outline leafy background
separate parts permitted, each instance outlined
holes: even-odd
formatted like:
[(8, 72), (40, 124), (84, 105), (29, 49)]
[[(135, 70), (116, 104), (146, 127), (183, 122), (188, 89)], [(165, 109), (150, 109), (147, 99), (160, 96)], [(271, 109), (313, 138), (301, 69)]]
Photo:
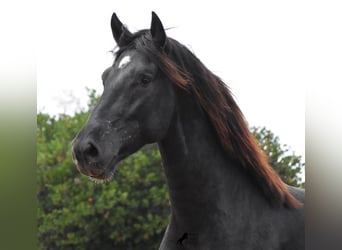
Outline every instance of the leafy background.
[[(38, 249), (120, 249), (124, 250), (137, 249), (158, 249), (159, 245), (168, 222), (170, 211), (167, 189), (159, 152), (156, 145), (148, 145), (121, 163), (115, 175), (114, 181), (99, 184), (89, 181), (87, 177), (80, 175), (72, 163), (71, 148), (71, 142), (86, 120), (98, 98), (94, 90), (88, 90), (89, 97), (88, 108), (71, 115), (61, 114), (55, 117), (40, 111), (37, 116), (37, 189), (38, 210), (37, 214), (38, 234)], [(268, 155), (270, 164), (279, 174), (283, 181), (291, 185), (304, 187), (305, 183), (300, 179), (300, 174), (304, 167), (301, 157), (294, 154), (288, 145), (280, 145), (280, 139), (265, 127), (252, 127), (251, 130), (263, 151)]]

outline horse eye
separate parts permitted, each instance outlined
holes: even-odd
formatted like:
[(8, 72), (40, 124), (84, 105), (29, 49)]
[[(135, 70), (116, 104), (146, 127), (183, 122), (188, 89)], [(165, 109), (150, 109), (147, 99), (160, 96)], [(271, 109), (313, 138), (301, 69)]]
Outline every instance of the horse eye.
[(142, 75), (141, 80), (140, 78), (140, 83), (144, 86), (145, 86), (151, 82), (152, 81), (152, 77), (148, 75)]

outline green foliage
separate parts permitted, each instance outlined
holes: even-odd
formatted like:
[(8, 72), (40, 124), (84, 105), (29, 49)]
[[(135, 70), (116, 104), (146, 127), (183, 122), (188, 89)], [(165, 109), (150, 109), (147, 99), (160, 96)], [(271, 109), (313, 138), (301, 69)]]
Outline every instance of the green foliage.
[[(52, 116), (40, 112), (37, 116), (37, 189), (38, 211), (37, 217), (39, 245), (37, 249), (126, 249), (157, 249), (167, 224), (170, 211), (167, 190), (161, 165), (159, 151), (155, 145), (148, 145), (121, 163), (115, 175), (114, 180), (103, 184), (97, 184), (88, 180), (85, 176), (79, 174), (72, 162), (71, 147), (71, 142), (89, 115), (89, 111), (83, 111), (71, 116), (66, 115)], [(262, 147), (269, 155), (271, 164), (280, 174), (286, 182), (296, 185), (300, 184), (300, 180), (297, 175), (303, 165), (298, 156), (286, 156), (285, 154), (288, 150), (279, 145), (278, 139), (270, 131), (264, 129), (254, 129), (254, 133), (260, 142)], [(94, 107), (97, 99), (96, 92), (89, 90), (90, 99), (88, 109)]]
[(88, 114), (83, 112), (72, 116), (61, 115), (57, 118), (44, 114), (37, 114), (37, 140), (38, 222), (39, 249), (114, 249), (137, 249), (142, 246), (147, 249), (156, 249), (162, 237), (163, 232), (167, 225), (169, 212), (167, 191), (163, 177), (159, 153), (155, 146), (148, 146), (132, 156), (122, 163), (115, 176), (115, 180), (104, 184), (96, 184), (90, 181), (85, 177), (80, 175), (72, 163), (71, 148), (71, 141), (87, 118)]
[(295, 186), (304, 187), (305, 184), (301, 182), (300, 174), (305, 164), (301, 162), (301, 156), (297, 156), (293, 153), (289, 155), (290, 148), (286, 145), (281, 145), (279, 142), (279, 137), (275, 136), (272, 132), (264, 127), (260, 128), (253, 127), (251, 130), (257, 140), (258, 140), (260, 148), (265, 152), (268, 157), (270, 165), (274, 168), (284, 182), (290, 185)]
[(89, 98), (88, 105), (88, 109), (91, 111), (95, 106), (99, 100), (99, 96), (96, 94), (96, 90), (87, 88), (86, 89), (88, 93)]

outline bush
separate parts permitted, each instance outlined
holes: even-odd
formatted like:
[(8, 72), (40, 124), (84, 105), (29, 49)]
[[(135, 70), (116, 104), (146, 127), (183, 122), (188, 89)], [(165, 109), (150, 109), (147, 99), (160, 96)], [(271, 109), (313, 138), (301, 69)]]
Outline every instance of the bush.
[[(39, 249), (121, 249), (125, 250), (136, 249), (158, 249), (165, 229), (168, 223), (170, 211), (167, 190), (159, 152), (156, 145), (148, 145), (121, 163), (115, 175), (114, 180), (103, 184), (97, 184), (88, 180), (85, 176), (79, 174), (72, 162), (71, 147), (71, 142), (88, 117), (88, 111), (82, 111), (72, 116), (64, 115), (56, 117), (41, 113), (37, 114), (37, 173), (38, 227)], [(274, 136), (272, 132), (264, 128), (252, 128), (253, 133), (259, 141), (262, 149), (269, 155), (270, 163), (279, 173), (285, 182), (294, 185), (301, 185), (298, 175), (303, 165), (299, 156), (286, 154), (289, 149), (279, 144), (278, 137)], [(92, 91), (90, 95), (89, 110), (95, 104), (96, 94)]]

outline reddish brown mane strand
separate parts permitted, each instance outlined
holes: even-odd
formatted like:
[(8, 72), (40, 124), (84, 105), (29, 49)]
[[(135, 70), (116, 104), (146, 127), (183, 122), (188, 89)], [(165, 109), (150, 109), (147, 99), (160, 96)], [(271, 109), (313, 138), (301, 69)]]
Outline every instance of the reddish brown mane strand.
[[(179, 68), (175, 65), (182, 65), (187, 66), (186, 60), (179, 64), (177, 61), (171, 62), (168, 56), (162, 60), (167, 63), (166, 67), (171, 71), (164, 73), (179, 86), (190, 85), (195, 97), (202, 108), (206, 112), (216, 131), (222, 145), (226, 152), (244, 168), (244, 170), (254, 178), (264, 194), (274, 206), (284, 206), (290, 208), (296, 208), (302, 205), (289, 191), (286, 185), (269, 164), (266, 156), (260, 148), (253, 134), (249, 131), (248, 126), (242, 113), (235, 101), (229, 89), (223, 81), (211, 72), (193, 55), (191, 55), (192, 59), (191, 66), (197, 69), (185, 68)], [(196, 72), (196, 75), (189, 75), (189, 72)]]
[(173, 82), (175, 83), (182, 88), (186, 88), (187, 85), (191, 83), (192, 79), (191, 78), (188, 74), (184, 72), (167, 57), (162, 57), (162, 61), (165, 68), (163, 68), (161, 69), (166, 76)]
[(240, 109), (236, 103), (229, 89), (223, 81), (204, 66), (198, 58), (185, 47), (176, 41), (170, 38), (167, 39), (167, 45), (164, 51), (158, 50), (149, 39), (148, 33), (142, 31), (134, 36), (136, 36), (131, 46), (145, 54), (158, 65), (161, 71), (173, 82), (180, 87), (191, 91), (199, 104), (208, 116), (214, 127), (222, 146), (229, 156), (240, 164), (249, 175), (253, 177), (267, 199), (275, 206), (284, 206), (290, 208), (296, 208), (302, 205), (289, 191), (286, 184), (279, 177), (269, 164), (266, 156), (259, 147), (257, 141), (249, 130), (244, 117)]

